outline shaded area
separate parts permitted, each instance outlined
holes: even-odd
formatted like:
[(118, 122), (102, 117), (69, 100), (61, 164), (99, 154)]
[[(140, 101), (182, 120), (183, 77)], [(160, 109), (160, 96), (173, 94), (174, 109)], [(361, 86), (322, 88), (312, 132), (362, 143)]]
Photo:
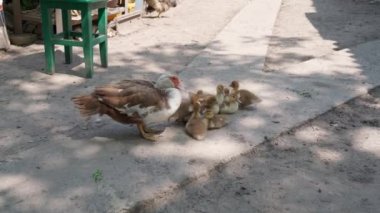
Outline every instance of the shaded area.
[(379, 32), (380, 27), (377, 23), (380, 15), (380, 5), (378, 2), (369, 0), (309, 0), (305, 1), (301, 0), (283, 0), (281, 8), (273, 32), (271, 39), (265, 66), (265, 70), (270, 71), (278, 70), (284, 67), (328, 54), (334, 51), (355, 46), (362, 43), (380, 38)]
[[(356, 211), (373, 212), (377, 210), (379, 195), (375, 188), (379, 182), (378, 170), (379, 152), (376, 142), (379, 137), (379, 88), (373, 92), (376, 97), (366, 97), (358, 99), (358, 103), (348, 103), (335, 111), (324, 115), (318, 123), (307, 124), (300, 128), (312, 127), (301, 137), (282, 137), (257, 149), (257, 155), (253, 154), (249, 158), (239, 159), (229, 164), (221, 164), (227, 169), (203, 177), (191, 184), (161, 198), (140, 203), (136, 206), (135, 211), (143, 210), (156, 212), (157, 207), (162, 212), (209, 212), (210, 210), (220, 212), (263, 212), (312, 211), (319, 212)], [(326, 98), (335, 96), (322, 91), (335, 85), (327, 82), (340, 77), (347, 80), (353, 77), (365, 84), (379, 85), (371, 80), (378, 72), (377, 66), (371, 67), (372, 57), (364, 51), (354, 49), (356, 45), (379, 38), (377, 21), (379, 5), (371, 1), (283, 1), (283, 16), (279, 15), (278, 28), (274, 30), (266, 63), (266, 71), (275, 70), (278, 75), (270, 75), (270, 79), (282, 78), (282, 73), (288, 73), (286, 80), (293, 79), (295, 84), (304, 80), (310, 84), (300, 90), (288, 89), (303, 97), (314, 97), (320, 95)], [(343, 52), (350, 56), (351, 62), (338, 65), (341, 58), (337, 57), (341, 52), (332, 57), (327, 56), (301, 67), (298, 63), (345, 48), (351, 48)], [(247, 79), (252, 78), (261, 83), (265, 75), (259, 75), (237, 72), (239, 77), (247, 82), (255, 83)], [(192, 84), (201, 83), (201, 77), (210, 73), (207, 69), (198, 67), (200, 81)], [(283, 94), (278, 90), (274, 90), (280, 98)], [(305, 7), (310, 9), (310, 13), (305, 13)], [(364, 70), (370, 71), (366, 74), (360, 72)], [(309, 83), (307, 79), (317, 80)], [(276, 30), (285, 33), (279, 35)], [(334, 113), (338, 115), (329, 119)], [(293, 65), (292, 68), (281, 69)], [(362, 94), (367, 89), (362, 88)], [(299, 108), (301, 113), (305, 108)], [(268, 87), (265, 91), (273, 90)], [(297, 99), (296, 103), (303, 102)], [(322, 102), (315, 101), (317, 105)], [(297, 15), (304, 16), (300, 19)], [(215, 77), (219, 73), (213, 73)], [(355, 73), (361, 73), (355, 77)], [(281, 143), (286, 139), (287, 143)], [(352, 84), (347, 81), (346, 85)]]
[(380, 130), (380, 86), (368, 94), (352, 100), (299, 127), (292, 129), (276, 139), (259, 145), (252, 151), (214, 171), (208, 176), (203, 177), (179, 191), (173, 196), (159, 200), (154, 207), (146, 208), (147, 212), (154, 209), (152, 212), (375, 212), (380, 208), (379, 203), (380, 195), (377, 187), (380, 183), (380, 148), (379, 144)]
[[(212, 156), (196, 156), (192, 153), (183, 158), (184, 149), (169, 142), (178, 141), (184, 146), (190, 146), (194, 141), (185, 135), (180, 127), (173, 132), (168, 131), (161, 143), (155, 144), (142, 140), (138, 135), (135, 127), (120, 125), (105, 117), (101, 123), (92, 120), (88, 126), (82, 121), (70, 100), (73, 95), (90, 92), (97, 85), (116, 81), (126, 78), (154, 80), (161, 73), (166, 72), (175, 73), (184, 67), (208, 42), (247, 1), (242, 0), (224, 4), (216, 12), (217, 16), (206, 11), (199, 11), (197, 18), (203, 18), (205, 22), (190, 25), (188, 20), (198, 22), (191, 16), (197, 7), (204, 7), (219, 1), (198, 1), (187, 8), (179, 6), (176, 10), (168, 11), (176, 18), (153, 20), (150, 26), (137, 27), (109, 41), (111, 63), (108, 69), (97, 68), (93, 79), (84, 79), (81, 49), (74, 49), (74, 63), (70, 65), (63, 65), (62, 47), (57, 49), (57, 73), (52, 76), (45, 75), (43, 71), (44, 63), (42, 46), (37, 44), (24, 48), (15, 48), (5, 54), (1, 53), (0, 74), (0, 87), (3, 95), (0, 99), (1, 120), (0, 125), (0, 177), (2, 184), (0, 188), (0, 212), (66, 212), (98, 212), (115, 211), (122, 207), (128, 207), (140, 199), (151, 196), (153, 192), (168, 188), (176, 184), (196, 166), (201, 167), (204, 173), (207, 168), (202, 164), (215, 160)], [(103, 179), (97, 183), (92, 179), (92, 173), (102, 170)], [(198, 158), (197, 162), (187, 164), (188, 158)], [(205, 147), (198, 143), (196, 149), (202, 149)], [(100, 61), (97, 55), (94, 60), (96, 64)]]
[[(14, 61), (0, 64), (1, 68), (7, 74), (1, 74), (1, 88), (5, 95), (1, 99), (2, 120), (0, 124), (1, 152), (0, 170), (2, 183), (6, 183), (0, 190), (0, 208), (5, 211), (20, 212), (27, 210), (41, 212), (64, 211), (70, 208), (74, 212), (96, 212), (115, 211), (122, 207), (128, 208), (141, 199), (164, 196), (175, 187), (183, 187), (200, 175), (206, 174), (217, 165), (250, 150), (253, 146), (319, 113), (321, 109), (314, 107), (323, 103), (329, 103), (323, 106), (329, 108), (331, 104), (337, 104), (334, 96), (327, 96), (332, 91), (345, 91), (345, 95), (349, 97), (371, 85), (362, 83), (371, 78), (371, 73), (360, 73), (365, 64), (377, 64), (365, 60), (357, 61), (355, 56), (349, 65), (339, 64), (332, 68), (332, 73), (320, 72), (313, 70), (303, 75), (288, 73), (283, 74), (263, 73), (256, 68), (261, 67), (262, 56), (254, 53), (246, 54), (230, 54), (221, 41), (208, 41), (217, 33), (211, 24), (219, 23), (220, 30), (224, 25), (220, 23), (220, 16), (210, 15), (209, 19), (203, 19), (197, 16), (190, 16), (196, 11), (191, 8), (183, 16), (187, 20), (194, 19), (194, 25), (184, 22), (182, 28), (172, 24), (166, 19), (159, 20), (161, 25), (142, 32), (136, 31), (109, 42), (114, 48), (110, 53), (113, 62), (107, 70), (97, 68), (94, 78), (89, 80), (81, 79), (81, 53), (77, 51), (74, 66), (57, 65), (58, 72), (53, 76), (47, 76), (42, 73), (43, 64), (42, 49), (38, 46), (31, 48), (33, 51), (7, 58)], [(207, 141), (196, 142), (185, 135), (182, 128), (174, 126), (165, 132), (162, 141), (155, 145), (140, 139), (135, 128), (117, 124), (106, 118), (99, 122), (92, 120), (87, 128), (80, 119), (69, 98), (74, 95), (91, 91), (94, 85), (116, 81), (122, 78), (134, 78), (153, 79), (161, 72), (179, 72), (188, 78), (183, 79), (190, 88), (203, 87), (206, 83), (211, 90), (218, 83), (227, 83), (234, 78), (242, 81), (242, 85), (257, 92), (264, 101), (261, 105), (251, 111), (244, 111), (231, 117), (231, 125), (221, 131), (210, 132)], [(265, 38), (254, 38), (240, 37), (248, 47), (255, 46), (256, 42), (265, 42)], [(97, 183), (90, 177), (98, 169), (102, 170), (103, 180)], [(213, 34), (195, 30), (203, 20), (209, 20), (200, 29), (207, 30), (214, 29)], [(210, 43), (211, 49), (198, 56), (198, 52)], [(236, 5), (227, 16), (231, 16), (240, 8)], [(343, 83), (336, 85), (332, 79), (345, 79)], [(296, 44), (296, 39), (291, 39), (292, 44)], [(190, 63), (197, 54), (197, 59)], [(348, 91), (346, 85), (352, 86)], [(322, 59), (327, 63), (330, 59)], [(206, 1), (206, 6), (212, 3)], [(183, 73), (190, 72), (189, 76)], [(178, 35), (172, 37), (166, 35)], [(186, 70), (182, 71), (187, 64)]]

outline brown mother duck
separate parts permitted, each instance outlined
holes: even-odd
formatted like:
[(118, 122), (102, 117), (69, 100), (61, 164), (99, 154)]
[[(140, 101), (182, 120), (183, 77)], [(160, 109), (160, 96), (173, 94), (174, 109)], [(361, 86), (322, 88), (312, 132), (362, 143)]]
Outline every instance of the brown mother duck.
[(157, 141), (157, 131), (151, 128), (156, 125), (167, 122), (168, 118), (175, 113), (181, 104), (180, 81), (177, 76), (164, 74), (159, 77), (156, 82), (141, 80), (123, 80), (117, 83), (99, 86), (90, 94), (72, 97), (72, 100), (82, 116), (87, 117), (98, 114), (102, 115), (106, 114), (114, 120), (124, 124), (136, 124), (140, 133), (143, 138), (153, 141)]

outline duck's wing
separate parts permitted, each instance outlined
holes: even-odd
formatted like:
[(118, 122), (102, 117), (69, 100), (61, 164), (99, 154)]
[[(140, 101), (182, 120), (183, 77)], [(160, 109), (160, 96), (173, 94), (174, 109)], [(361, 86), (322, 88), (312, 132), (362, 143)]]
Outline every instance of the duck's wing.
[(147, 113), (156, 111), (161, 110), (168, 106), (167, 97), (164, 91), (155, 88), (152, 82), (140, 80), (123, 80), (118, 83), (100, 86), (95, 88), (93, 95), (95, 95), (99, 101), (110, 107), (115, 109), (122, 113), (132, 115), (136, 113), (141, 116), (145, 115)]

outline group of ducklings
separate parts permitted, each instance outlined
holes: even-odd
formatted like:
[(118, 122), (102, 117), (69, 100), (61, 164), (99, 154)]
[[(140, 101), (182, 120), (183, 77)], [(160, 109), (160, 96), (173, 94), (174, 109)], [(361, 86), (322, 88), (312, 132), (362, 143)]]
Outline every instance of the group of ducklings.
[(235, 80), (228, 86), (224, 86), (220, 83), (216, 88), (216, 95), (209, 94), (205, 93), (201, 90), (199, 90), (195, 93), (189, 93), (190, 99), (182, 102), (180, 108), (174, 116), (177, 121), (185, 123), (185, 127), (186, 133), (195, 139), (202, 140), (206, 137), (208, 130), (217, 129), (221, 128), (227, 125), (228, 121), (224, 114), (232, 114), (238, 111), (239, 109), (244, 108), (253, 104), (261, 102), (261, 99), (251, 92), (244, 89), (239, 89), (239, 82)]

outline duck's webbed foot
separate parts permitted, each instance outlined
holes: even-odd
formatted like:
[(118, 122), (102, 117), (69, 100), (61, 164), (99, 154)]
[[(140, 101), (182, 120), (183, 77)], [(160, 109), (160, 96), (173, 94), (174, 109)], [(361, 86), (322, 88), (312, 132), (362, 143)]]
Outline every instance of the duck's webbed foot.
[(168, 125), (168, 124), (164, 122), (165, 123), (160, 123), (148, 124), (144, 125), (144, 128), (145, 132), (155, 134), (159, 134), (163, 133)]
[(153, 133), (149, 132), (148, 132), (144, 129), (146, 129), (143, 123), (138, 123), (140, 124), (137, 124), (138, 129), (142, 137), (148, 140), (155, 142), (157, 141), (159, 137), (157, 137), (159, 136)]

